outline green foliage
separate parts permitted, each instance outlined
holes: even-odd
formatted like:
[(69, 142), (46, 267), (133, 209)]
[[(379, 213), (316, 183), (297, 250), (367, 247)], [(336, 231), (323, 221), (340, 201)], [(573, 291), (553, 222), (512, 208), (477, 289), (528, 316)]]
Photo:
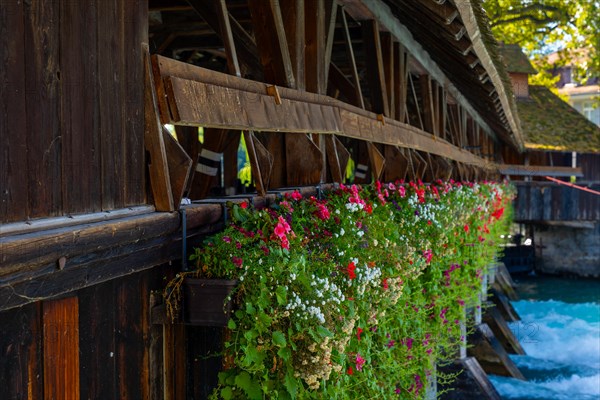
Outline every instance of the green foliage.
[[(542, 58), (553, 51), (564, 50), (556, 67), (572, 63), (577, 66), (578, 81), (584, 82), (591, 77), (597, 77), (600, 73), (600, 56), (597, 50), (600, 44), (600, 1), (596, 0), (483, 0), (482, 4), (490, 19), (492, 30), (497, 39), (507, 43), (520, 45), (535, 62), (540, 73), (535, 79), (537, 84), (550, 84), (548, 77), (544, 78), (544, 71), (550, 67)], [(587, 57), (583, 57), (574, 51), (578, 49), (584, 49), (588, 52)]]
[(465, 320), (465, 307), (474, 304), (481, 289), (482, 275), (499, 250), (499, 234), (506, 232), (512, 192), (507, 186), (493, 184), (439, 184), (428, 186), (417, 184), (377, 184), (369, 187), (345, 186), (326, 194), (326, 199), (304, 198), (296, 191), (268, 209), (254, 210), (246, 203), (231, 205), (232, 224), (222, 233), (208, 239), (204, 247), (197, 249), (193, 257), (198, 269), (196, 274), (218, 278), (235, 278), (241, 281), (236, 293), (237, 310), (229, 323), (231, 335), (224, 349), (225, 358), (231, 361), (229, 369), (219, 374), (220, 385), (212, 394), (213, 399), (258, 399), (267, 397), (285, 399), (326, 399), (390, 398), (400, 392), (402, 398), (422, 398), (427, 377), (436, 362), (453, 359), (460, 341), (460, 322)]

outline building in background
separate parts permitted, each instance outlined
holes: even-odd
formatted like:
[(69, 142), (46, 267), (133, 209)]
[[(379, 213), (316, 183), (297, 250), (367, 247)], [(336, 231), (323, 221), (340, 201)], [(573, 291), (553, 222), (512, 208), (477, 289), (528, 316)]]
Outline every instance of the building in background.
[(578, 78), (575, 70), (574, 61), (583, 61), (587, 56), (587, 51), (580, 51), (576, 53), (576, 58), (569, 61), (568, 64), (561, 65), (561, 52), (556, 52), (549, 55), (547, 60), (549, 64), (554, 66), (551, 72), (554, 76), (560, 75), (558, 83), (559, 93), (568, 97), (569, 104), (588, 119), (598, 126), (600, 126), (600, 95), (599, 76), (594, 76), (583, 82)]

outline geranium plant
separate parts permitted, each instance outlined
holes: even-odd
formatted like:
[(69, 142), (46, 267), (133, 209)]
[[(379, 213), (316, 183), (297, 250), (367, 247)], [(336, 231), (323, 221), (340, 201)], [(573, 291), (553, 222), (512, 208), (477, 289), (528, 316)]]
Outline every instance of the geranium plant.
[(342, 185), (336, 190), (326, 193), (324, 199), (304, 198), (297, 192), (287, 195), (270, 208), (257, 210), (245, 203), (231, 206), (232, 223), (225, 231), (213, 237), (193, 254), (199, 275), (240, 280), (236, 296), (239, 306), (229, 322), (230, 334), (223, 351), (231, 365), (219, 375), (220, 383), (212, 398), (346, 399), (369, 398), (420, 398), (435, 364), (454, 358), (460, 339), (464, 308), (475, 301), (486, 267), (493, 262), (498, 250), (499, 235), (507, 229), (513, 192), (507, 185), (493, 183), (463, 184), (454, 182), (425, 185), (418, 183), (377, 184), (363, 187)]

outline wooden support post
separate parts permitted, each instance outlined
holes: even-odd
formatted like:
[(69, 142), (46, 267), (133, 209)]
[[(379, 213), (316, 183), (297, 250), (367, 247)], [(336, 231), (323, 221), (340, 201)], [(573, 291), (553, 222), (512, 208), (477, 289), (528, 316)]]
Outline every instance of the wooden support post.
[(237, 56), (237, 52), (235, 46), (229, 18), (229, 12), (228, 12), (225, 0), (218, 0), (217, 5), (216, 4), (221, 36), (222, 38), (227, 56), (227, 63), (229, 72), (239, 77), (241, 76), (241, 74)]
[(342, 8), (341, 15), (342, 26), (344, 37), (344, 41), (346, 48), (347, 55), (349, 59), (351, 68), (351, 78), (354, 86), (355, 92), (355, 105), (361, 108), (365, 108), (364, 100), (362, 94), (354, 53), (351, 39), (346, 16), (346, 12)]
[(389, 112), (389, 117), (397, 120), (395, 101), (395, 87), (396, 85), (395, 80), (396, 70), (398, 70), (398, 65), (395, 64), (394, 51), (394, 42), (390, 32), (381, 32), (381, 41), (382, 55), (387, 92), (386, 95), (388, 100)]
[(146, 46), (145, 59), (145, 80), (146, 84), (145, 91), (145, 126), (144, 139), (146, 149), (150, 156), (149, 164), (150, 180), (156, 211), (174, 211), (174, 206), (167, 160), (166, 152), (162, 130), (162, 125), (159, 119), (158, 105), (152, 75), (152, 69), (148, 50)]
[(325, 66), (326, 58), (326, 48), (327, 34), (326, 23), (325, 0), (305, 0), (305, 33), (306, 37), (305, 48), (305, 62), (304, 66), (306, 73), (306, 89), (314, 93), (325, 93), (327, 88), (326, 81), (326, 70)]
[(382, 114), (388, 117), (390, 116), (389, 106), (385, 78), (385, 73), (383, 65), (383, 59), (378, 24), (376, 20), (366, 20), (362, 22), (363, 38), (369, 87), (371, 98), (372, 111), (378, 114)]
[(431, 133), (435, 136), (439, 136), (438, 131), (438, 126), (436, 122), (436, 105), (434, 99), (434, 91), (430, 75), (424, 74), (419, 77), (419, 82), (421, 90), (421, 94), (423, 115), (424, 130)]
[[(251, 75), (255, 80), (263, 80), (263, 70), (258, 54), (254, 40), (234, 18), (229, 15), (230, 25), (232, 32), (233, 39), (235, 43), (236, 53), (240, 56), (239, 61), (243, 70), (242, 75)], [(215, 2), (209, 2), (202, 0), (186, 0), (215, 32), (221, 33), (221, 27), (220, 20), (214, 7)]]
[(325, 138), (327, 157), (329, 169), (333, 182), (344, 183), (346, 170), (350, 155), (348, 151), (335, 135), (326, 135)]
[(406, 122), (406, 107), (408, 83), (408, 75), (409, 71), (408, 64), (408, 56), (402, 44), (398, 42), (393, 42), (394, 62), (394, 93), (395, 119), (401, 122)]
[(256, 139), (253, 132), (249, 131), (244, 131), (244, 137), (250, 160), (252, 174), (257, 193), (261, 196), (265, 196), (269, 185), (269, 181), (273, 167), (273, 156), (260, 141)]
[(446, 125), (447, 121), (447, 95), (445, 90), (442, 85), (436, 85), (438, 93), (437, 96), (437, 109), (438, 131), (438, 136), (444, 139), (447, 139), (446, 131), (447, 129)]
[(264, 68), (265, 81), (274, 84), (294, 88), (296, 85), (282, 17), (280, 5), (278, 0), (249, 0), (248, 4), (250, 11), (253, 25), (255, 29), (255, 35), (261, 62)]
[(281, 9), (292, 66), (293, 71), (296, 83), (296, 88), (302, 90), (306, 89), (305, 63), (305, 9), (304, 0), (288, 0), (281, 2)]
[(173, 203), (176, 209), (178, 209), (185, 192), (188, 186), (188, 182), (193, 174), (192, 165), (192, 160), (180, 145), (164, 127), (163, 130), (163, 136), (164, 140), (171, 186), (171, 191), (173, 198)]
[(525, 380), (524, 376), (515, 364), (510, 358), (487, 324), (484, 323), (476, 326), (474, 331), (468, 338), (469, 343), (473, 346), (468, 347), (468, 355), (477, 358), (483, 369), (489, 374), (511, 377), (518, 379)]

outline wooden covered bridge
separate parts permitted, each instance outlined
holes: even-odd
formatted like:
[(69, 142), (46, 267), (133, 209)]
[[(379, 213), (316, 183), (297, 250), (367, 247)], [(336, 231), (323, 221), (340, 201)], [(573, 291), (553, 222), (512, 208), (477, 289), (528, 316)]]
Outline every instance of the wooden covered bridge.
[[(164, 278), (181, 270), (182, 249), (199, 243), (202, 236), (223, 226), (223, 202), (215, 196), (238, 194), (264, 204), (286, 188), (302, 186), (307, 193), (334, 182), (406, 179), (432, 181), (437, 179), (476, 180), (498, 178), (504, 154), (523, 152), (524, 143), (511, 86), (479, 1), (445, 0), (137, 0), (27, 1), (7, 0), (0, 6), (0, 337), (0, 374), (4, 399), (141, 398), (199, 398), (210, 367), (203, 365), (186, 374), (185, 338), (197, 338), (189, 346), (204, 346), (218, 338), (215, 332), (177, 325), (155, 325), (151, 319), (152, 292), (164, 288)], [(257, 193), (239, 194), (237, 153), (243, 137)], [(182, 196), (196, 202), (180, 207)], [(175, 135), (170, 135), (164, 124), (174, 125)], [(198, 127), (202, 127), (203, 143), (198, 140)]]

